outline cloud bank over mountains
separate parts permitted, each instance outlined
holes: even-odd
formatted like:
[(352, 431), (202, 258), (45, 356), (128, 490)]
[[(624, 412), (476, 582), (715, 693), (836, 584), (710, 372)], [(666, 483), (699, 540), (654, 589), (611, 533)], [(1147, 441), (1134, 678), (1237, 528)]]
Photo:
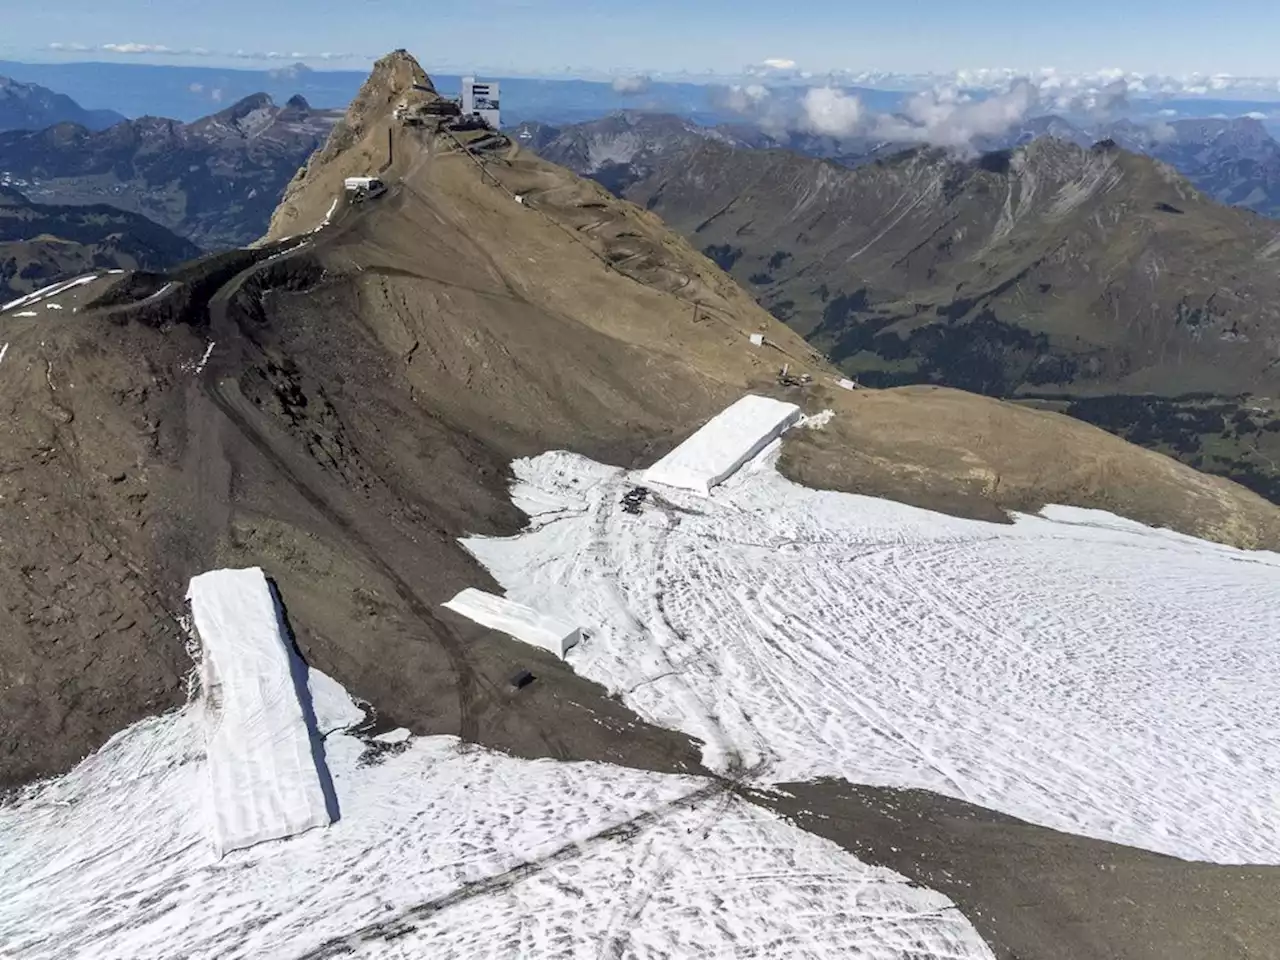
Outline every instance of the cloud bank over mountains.
[[(782, 78), (760, 66), (750, 71), (755, 80), (724, 87), (713, 96), (715, 106), (732, 110), (775, 136), (797, 133), (888, 142), (930, 144), (970, 154), (976, 141), (1008, 134), (1032, 118), (1053, 114), (1088, 124), (1117, 120), (1142, 104), (1150, 116), (1152, 103), (1178, 96), (1215, 95), (1227, 100), (1226, 91), (1274, 92), (1280, 109), (1280, 81), (1218, 77), (1175, 82), (1136, 77), (1117, 70), (1088, 75), (1066, 75), (1047, 69), (1031, 77), (1007, 71), (964, 71), (942, 78), (913, 77), (909, 86), (904, 78), (881, 74), (812, 76), (797, 71), (791, 62)], [(886, 110), (884, 92), (896, 84), (902, 100)], [(1159, 122), (1154, 124), (1151, 136), (1160, 140)], [(1159, 111), (1174, 116), (1177, 111)]]
[(61, 54), (94, 53), (126, 57), (171, 57), (218, 58), (254, 61), (332, 61), (347, 60), (358, 57), (351, 53), (331, 52), (310, 53), (295, 51), (248, 51), (241, 49), (233, 51), (216, 51), (200, 47), (178, 48), (165, 45), (136, 42), (115, 42), (92, 45), (76, 42), (55, 42), (48, 45), (50, 51)]
[[(1006, 68), (963, 69), (951, 72), (922, 74), (844, 70), (817, 73), (801, 70), (792, 62), (791, 74), (803, 79), (824, 80), (835, 86), (854, 86), (912, 92), (949, 84), (965, 90), (1000, 91), (1019, 80), (1026, 80), (1042, 90), (1086, 96), (1122, 82), (1130, 96), (1146, 98), (1175, 97), (1197, 97), (1231, 99), (1280, 99), (1280, 76), (1237, 76), (1227, 73), (1207, 74), (1193, 73), (1181, 76), (1150, 74), (1114, 68), (1090, 72), (1064, 72), (1051, 67), (1023, 72)], [(760, 64), (744, 68), (744, 76), (768, 75), (769, 71)]]

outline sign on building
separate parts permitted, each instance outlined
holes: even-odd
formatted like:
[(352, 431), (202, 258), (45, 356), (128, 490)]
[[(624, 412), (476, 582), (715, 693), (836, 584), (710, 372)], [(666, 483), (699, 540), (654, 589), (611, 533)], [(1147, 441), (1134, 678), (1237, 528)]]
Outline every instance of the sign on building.
[(462, 111), (464, 115), (477, 114), (490, 126), (496, 130), (500, 127), (500, 115), (499, 82), (478, 81), (473, 77), (467, 77), (462, 80)]

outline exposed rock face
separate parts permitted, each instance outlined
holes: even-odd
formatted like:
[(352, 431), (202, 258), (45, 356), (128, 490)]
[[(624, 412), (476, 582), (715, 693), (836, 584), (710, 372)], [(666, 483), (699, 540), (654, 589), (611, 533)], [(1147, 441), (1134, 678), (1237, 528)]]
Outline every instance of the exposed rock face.
[(242, 100), (223, 111), (189, 124), (146, 116), (97, 133), (75, 124), (63, 124), (35, 132), (0, 133), (0, 168), (34, 200), (63, 204), (106, 203), (147, 217), (207, 250), (247, 245), (263, 233), (285, 185), (309, 155), (324, 141), (338, 116), (336, 111), (315, 111), (299, 96), (278, 107), (263, 93)]

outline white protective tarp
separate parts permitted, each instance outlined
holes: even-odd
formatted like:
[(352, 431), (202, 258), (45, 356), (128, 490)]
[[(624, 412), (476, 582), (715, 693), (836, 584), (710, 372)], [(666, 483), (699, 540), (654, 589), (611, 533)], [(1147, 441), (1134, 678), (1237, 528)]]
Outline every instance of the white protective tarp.
[(644, 475), (645, 482), (687, 489), (704, 494), (726, 479), (800, 418), (801, 412), (797, 405), (748, 394), (718, 414), (674, 450), (651, 467)]
[(466, 588), (443, 606), (484, 626), (507, 634), (519, 640), (549, 651), (561, 659), (581, 638), (581, 629), (570, 622), (542, 614), (530, 607), (472, 588)]
[(210, 838), (218, 856), (262, 842), (288, 837), (332, 821), (313, 745), (312, 710), (301, 699), (294, 672), (303, 670), (287, 639), (273, 593), (261, 568), (208, 572), (191, 579), (188, 592), (194, 624), (203, 648), (202, 671), (205, 688), (207, 763), (210, 786), (208, 813)]

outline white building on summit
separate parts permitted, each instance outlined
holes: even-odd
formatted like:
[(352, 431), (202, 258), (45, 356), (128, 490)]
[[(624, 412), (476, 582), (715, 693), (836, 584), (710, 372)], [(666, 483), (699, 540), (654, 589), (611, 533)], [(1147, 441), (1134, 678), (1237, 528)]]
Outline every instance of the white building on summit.
[(500, 129), (500, 108), (499, 85), (498, 81), (479, 81), (474, 77), (466, 77), (462, 79), (461, 98), (461, 109), (464, 116), (478, 114), (490, 128), (496, 130)]

